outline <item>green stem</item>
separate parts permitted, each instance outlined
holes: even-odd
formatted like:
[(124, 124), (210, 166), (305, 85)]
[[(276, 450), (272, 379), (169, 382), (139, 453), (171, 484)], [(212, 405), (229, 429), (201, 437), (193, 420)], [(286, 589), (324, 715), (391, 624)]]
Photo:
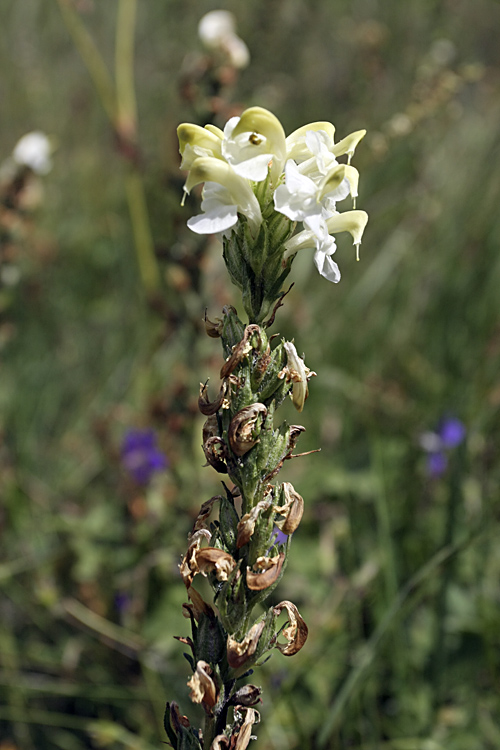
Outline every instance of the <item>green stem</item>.
[(143, 180), (135, 169), (129, 171), (126, 177), (125, 185), (139, 269), (142, 281), (148, 296), (153, 297), (157, 294), (160, 288), (160, 275), (154, 252), (154, 245), (150, 229), (149, 218), (144, 191)]
[(128, 140), (135, 141), (137, 126), (137, 113), (134, 80), (134, 42), (137, 4), (137, 0), (120, 0), (118, 9), (115, 48), (115, 71), (117, 110), (116, 126), (118, 133)]
[[(453, 565), (448, 565), (443, 572), (437, 599), (435, 618), (434, 644), (430, 663), (432, 684), (434, 693), (433, 700), (433, 710), (437, 710), (444, 697), (444, 690), (445, 686), (444, 677), (447, 660), (445, 638), (445, 625), (447, 606), (448, 592), (453, 573)], [(460, 480), (464, 457), (463, 446), (460, 446), (452, 462), (450, 474), (448, 498), (445, 527), (443, 537), (443, 546), (452, 545), (455, 532), (457, 517), (457, 512), (462, 501), (461, 486)]]
[(104, 61), (86, 28), (76, 11), (68, 0), (57, 0), (64, 23), (91, 77), (103, 107), (110, 121), (115, 125), (117, 114), (117, 103), (112, 79)]
[(207, 716), (206, 715), (204, 728), (203, 733), (203, 750), (210, 750), (215, 734), (216, 718)]

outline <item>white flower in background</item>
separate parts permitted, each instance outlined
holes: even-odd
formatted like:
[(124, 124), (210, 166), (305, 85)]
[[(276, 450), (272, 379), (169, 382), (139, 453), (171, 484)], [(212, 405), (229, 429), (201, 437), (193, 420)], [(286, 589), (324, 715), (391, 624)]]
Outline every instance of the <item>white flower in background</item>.
[[(314, 250), (314, 262), (320, 274), (332, 282), (339, 282), (340, 272), (332, 257), (336, 250), (334, 233), (350, 231), (357, 251), (369, 216), (363, 211), (353, 210), (340, 213), (336, 204), (350, 195), (354, 202), (358, 192), (359, 172), (349, 163), (355, 149), (365, 134), (364, 130), (356, 131), (339, 142), (334, 141), (335, 127), (329, 122), (317, 122), (301, 127), (286, 138), (281, 122), (270, 112), (260, 107), (252, 107), (228, 121), (223, 131), (209, 124), (204, 128), (189, 124), (179, 125), (178, 132), (183, 169), (190, 169), (184, 189), (187, 194), (196, 184), (205, 183), (202, 195), (202, 213), (190, 219), (187, 226), (199, 234), (220, 233), (230, 236), (241, 215), (246, 216), (252, 237), (256, 238), (262, 222), (262, 210), (268, 221), (273, 207), (275, 216), (281, 214), (292, 222), (301, 222), (304, 228), (285, 243), (285, 258), (290, 257), (300, 250), (308, 248)], [(347, 155), (347, 163), (338, 163), (337, 158)]]
[(13, 160), (19, 165), (28, 167), (38, 174), (43, 175), (47, 174), (52, 168), (51, 151), (50, 141), (42, 131), (33, 131), (25, 135), (19, 140), (14, 148), (12, 155)]
[(228, 11), (224, 10), (214, 10), (204, 15), (201, 19), (198, 26), (198, 35), (203, 44), (208, 50), (221, 52), (227, 56), (230, 63), (236, 68), (240, 69), (245, 67), (249, 64), (250, 56), (248, 49), (245, 43), (236, 33), (236, 24), (234, 15)]

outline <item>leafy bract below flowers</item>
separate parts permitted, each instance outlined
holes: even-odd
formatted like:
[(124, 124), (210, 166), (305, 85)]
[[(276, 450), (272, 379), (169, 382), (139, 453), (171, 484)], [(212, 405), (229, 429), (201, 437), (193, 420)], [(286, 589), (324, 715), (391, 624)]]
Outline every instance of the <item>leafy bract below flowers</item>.
[[(263, 242), (268, 236), (260, 237), (263, 223), (275, 227), (280, 236), (281, 265), (288, 273), (291, 262), (300, 249), (313, 249), (315, 264), (320, 274), (332, 282), (339, 282), (340, 272), (332, 257), (336, 249), (334, 234), (346, 231), (352, 235), (354, 243), (358, 248), (368, 219), (366, 212), (354, 209), (341, 212), (336, 205), (350, 196), (354, 205), (358, 190), (358, 172), (350, 163), (356, 147), (367, 131), (357, 131), (335, 143), (335, 128), (330, 122), (316, 122), (303, 126), (287, 137), (280, 122), (270, 111), (254, 106), (244, 111), (241, 116), (230, 118), (223, 131), (212, 125), (202, 127), (187, 123), (179, 126), (178, 133), (182, 158), (181, 169), (190, 170), (183, 190), (187, 194), (197, 185), (203, 183), (201, 214), (190, 218), (187, 225), (198, 234), (221, 234), (227, 246), (241, 230), (242, 223), (247, 225), (245, 241), (239, 243), (244, 260), (254, 270), (268, 259), (247, 251), (253, 240)], [(234, 282), (242, 288), (242, 283), (236, 278), (227, 264)], [(302, 231), (296, 231), (297, 222), (302, 222)], [(346, 157), (346, 163), (338, 163), (338, 157)]]

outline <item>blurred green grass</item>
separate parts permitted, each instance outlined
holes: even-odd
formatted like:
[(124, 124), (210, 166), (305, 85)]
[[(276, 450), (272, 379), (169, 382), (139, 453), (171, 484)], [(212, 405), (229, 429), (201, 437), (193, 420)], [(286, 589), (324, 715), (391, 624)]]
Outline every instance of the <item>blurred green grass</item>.
[[(498, 544), (500, 353), (499, 85), (498, 2), (369, 2), (284, 0), (224, 5), (234, 11), (253, 60), (230, 94), (232, 104), (269, 106), (289, 131), (314, 119), (332, 119), (340, 137), (362, 126), (369, 130), (354, 159), (361, 174), (359, 206), (371, 214), (358, 264), (349, 243), (340, 241), (337, 257), (344, 278), (336, 288), (319, 278), (308, 255), (294, 263), (294, 286), (274, 328), (294, 341), (316, 372), (302, 420), (308, 428), (299, 448), (323, 451), (289, 463), (284, 474), (306, 498), (306, 510), (278, 596), (295, 600), (311, 629), (307, 647), (292, 661), (274, 655), (255, 677), (265, 685), (258, 745), (263, 748), (386, 748), (392, 750), (496, 748), (500, 745)], [(195, 26), (211, 2), (138, 3), (135, 72), (143, 179), (164, 291), (161, 304), (151, 307), (142, 291), (124, 188), (128, 167), (54, 1), (4, 0), (0, 9), (1, 161), (25, 132), (41, 128), (57, 143), (52, 172), (43, 179), (44, 201), (26, 221), (14, 248), (21, 279), (1, 289), (0, 472), (0, 749), (156, 748), (163, 739), (161, 720), (165, 699), (177, 699), (188, 712), (187, 666), (174, 636), (186, 633), (177, 565), (199, 503), (218, 492), (218, 480), (203, 464), (196, 400), (199, 380), (216, 379), (220, 352), (203, 334), (203, 311), (216, 318), (225, 302), (239, 305), (238, 293), (225, 282), (217, 244), (200, 245), (186, 229), (175, 137), (177, 123), (203, 116), (178, 94), (187, 55), (200, 52)], [(135, 487), (120, 466), (119, 445), (129, 426), (154, 426), (171, 467), (144, 492)], [(452, 413), (467, 425), (467, 444), (453, 456), (448, 474), (436, 481), (428, 478), (418, 436)], [(74, 4), (110, 68), (113, 64), (117, 4), (82, 0)], [(129, 607), (119, 609), (118, 594), (127, 594)]]

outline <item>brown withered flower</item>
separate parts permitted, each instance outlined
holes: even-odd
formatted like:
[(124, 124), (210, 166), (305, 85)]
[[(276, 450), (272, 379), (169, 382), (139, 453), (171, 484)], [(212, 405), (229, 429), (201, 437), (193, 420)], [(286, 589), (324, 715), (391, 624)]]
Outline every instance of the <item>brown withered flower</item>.
[(236, 545), (238, 549), (248, 543), (254, 532), (256, 523), (260, 514), (269, 508), (271, 503), (271, 498), (270, 496), (258, 502), (254, 508), (249, 512), (243, 515), (237, 526), (237, 538)]
[(203, 445), (203, 449), (207, 463), (215, 469), (219, 473), (229, 473), (225, 462), (227, 457), (227, 450), (223, 439), (217, 436), (207, 438)]
[(308, 395), (308, 380), (317, 374), (306, 366), (304, 360), (300, 358), (293, 343), (291, 342), (284, 342), (284, 348), (287, 354), (287, 364), (277, 376), (281, 378), (286, 377), (287, 382), (292, 382), (293, 384), (291, 396), (292, 402), (300, 413), (303, 409), (305, 401)]
[(276, 646), (281, 653), (287, 656), (293, 655), (301, 649), (307, 640), (308, 633), (308, 629), (297, 608), (292, 602), (285, 600), (274, 607), (273, 611), (276, 616), (280, 615), (283, 609), (287, 610), (289, 625), (283, 629), (282, 634), (287, 640), (287, 644), (284, 645), (277, 642)]
[(274, 557), (259, 557), (253, 567), (257, 569), (257, 573), (247, 567), (246, 581), (249, 589), (259, 591), (267, 588), (273, 584), (279, 577), (285, 557), (283, 552)]
[(218, 697), (218, 691), (215, 683), (211, 676), (212, 670), (209, 664), (203, 660), (199, 660), (196, 666), (196, 670), (187, 684), (191, 691), (189, 696), (194, 703), (203, 703), (211, 708), (216, 704)]
[(240, 457), (247, 453), (251, 448), (255, 446), (259, 439), (255, 434), (257, 427), (258, 420), (263, 421), (267, 415), (267, 409), (264, 404), (259, 403), (255, 403), (240, 410), (233, 418), (230, 424), (228, 432), (228, 437), (231, 449), (236, 455)]
[(217, 317), (214, 322), (210, 321), (207, 316), (207, 312), (205, 309), (204, 321), (205, 325), (205, 329), (208, 336), (212, 338), (220, 338), (222, 334), (223, 328), (223, 321)]
[(302, 518), (304, 506), (304, 501), (301, 495), (295, 491), (293, 485), (289, 482), (284, 482), (282, 486), (285, 502), (284, 506), (273, 506), (273, 510), (285, 518), (281, 520), (275, 520), (275, 525), (285, 534), (290, 535), (296, 530)]
[(206, 575), (211, 572), (215, 572), (217, 580), (222, 581), (227, 581), (230, 574), (236, 566), (236, 562), (230, 554), (221, 549), (210, 547), (205, 547), (198, 550), (196, 554), (196, 563), (198, 567), (198, 572)]
[(251, 351), (252, 347), (249, 341), (251, 335), (258, 334), (260, 338), (260, 329), (258, 325), (253, 324), (246, 326), (242, 340), (234, 346), (231, 354), (227, 359), (221, 369), (220, 376), (222, 380), (228, 377)]
[(197, 552), (199, 551), (202, 540), (205, 539), (210, 540), (211, 536), (210, 532), (206, 529), (200, 529), (191, 535), (187, 551), (179, 567), (181, 576), (187, 589), (189, 589), (195, 576), (199, 571), (198, 565), (196, 559)]
[[(253, 724), (260, 722), (260, 716), (259, 712), (252, 708), (240, 706), (236, 706), (235, 709), (235, 718), (237, 722), (237, 726), (233, 730), (231, 738), (231, 747), (235, 750), (246, 750), (250, 741), (252, 734), (252, 730)], [(242, 724), (240, 726), (241, 716), (239, 709), (246, 710), (246, 714)], [(237, 738), (233, 747), (233, 738)]]
[(255, 653), (259, 639), (265, 626), (265, 619), (252, 626), (242, 641), (240, 642), (228, 635), (227, 644), (227, 655), (228, 663), (233, 669), (238, 669), (246, 663)]
[(200, 383), (200, 392), (198, 400), (199, 409), (204, 416), (211, 416), (217, 413), (218, 410), (223, 406), (227, 389), (227, 381), (223, 381), (220, 388), (218, 396), (211, 402), (208, 397), (207, 381), (205, 384)]

